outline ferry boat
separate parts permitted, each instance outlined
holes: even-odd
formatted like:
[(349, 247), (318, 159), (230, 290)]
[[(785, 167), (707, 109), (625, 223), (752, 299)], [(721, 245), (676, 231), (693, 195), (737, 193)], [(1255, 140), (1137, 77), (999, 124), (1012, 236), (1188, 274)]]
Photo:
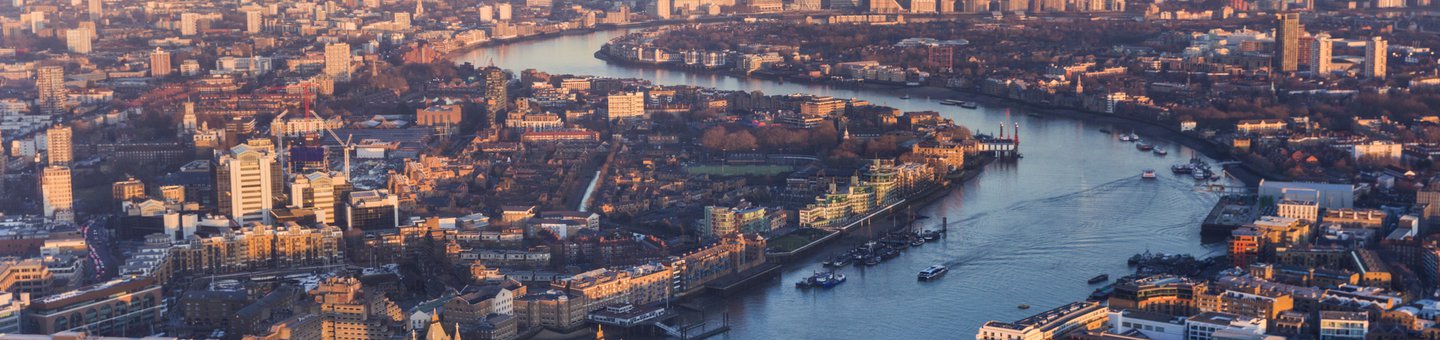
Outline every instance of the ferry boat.
[(932, 265), (924, 270), (920, 271), (917, 278), (922, 281), (935, 279), (940, 277), (944, 275), (948, 272), (948, 268), (943, 265)]
[(1167, 151), (1162, 148), (1155, 148), (1153, 151), (1154, 154), (1160, 156), (1164, 156), (1168, 155), (1168, 151)]
[(823, 288), (831, 288), (840, 284), (846, 281), (845, 275), (832, 272), (816, 272), (815, 274), (796, 283), (797, 288), (810, 288), (814, 287)]
[(1109, 279), (1108, 274), (1101, 274), (1099, 275), (1094, 277), (1088, 280), (1089, 285), (1090, 284), (1094, 284), (1108, 281)]
[(1141, 177), (1143, 179), (1149, 180), (1156, 179), (1156, 175), (1154, 170), (1147, 169), (1142, 172)]
[(978, 104), (974, 102), (961, 102), (959, 105), (960, 107), (970, 109), (974, 109), (978, 108)]

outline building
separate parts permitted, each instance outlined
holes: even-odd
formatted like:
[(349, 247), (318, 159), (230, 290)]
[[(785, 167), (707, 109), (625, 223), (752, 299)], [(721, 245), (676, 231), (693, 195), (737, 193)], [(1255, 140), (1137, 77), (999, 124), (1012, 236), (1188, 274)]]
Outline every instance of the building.
[(646, 9), (650, 14), (659, 19), (670, 19), (672, 12), (672, 0), (651, 0), (647, 3), (647, 7)]
[(1319, 33), (1314, 36), (1314, 40), (1311, 46), (1310, 70), (1318, 76), (1327, 76), (1332, 69), (1332, 54), (1333, 44), (1330, 36), (1326, 33)]
[(1275, 41), (1275, 48), (1274, 55), (1276, 59), (1276, 70), (1282, 72), (1292, 72), (1298, 70), (1300, 28), (1299, 17), (1298, 13), (1292, 12), (1277, 14), (1276, 20)]
[(396, 196), (390, 195), (388, 191), (383, 189), (360, 191), (350, 193), (346, 206), (346, 220), (349, 230), (375, 230), (394, 229), (399, 227), (400, 216), (399, 211), (399, 204)]
[(146, 196), (144, 183), (139, 180), (132, 177), (126, 180), (116, 182), (112, 184), (112, 198), (117, 202), (129, 200), (135, 198), (142, 198)]
[(1207, 285), (1183, 277), (1167, 275), (1161, 275), (1132, 280), (1125, 280), (1117, 281), (1113, 287), (1113, 292), (1106, 303), (1112, 308), (1147, 311), (1172, 315), (1187, 316), (1198, 312), (1196, 297), (1206, 290)]
[(7, 293), (0, 293), (0, 334), (18, 334), (22, 332), (22, 311), (29, 307), (30, 301), (30, 293)]
[(1098, 302), (1084, 301), (1071, 303), (1012, 322), (988, 321), (983, 324), (976, 335), (977, 340), (1062, 339), (1069, 332), (1079, 330), (1088, 330), (1100, 328), (1104, 325), (1108, 317), (1108, 310)]
[(1320, 311), (1320, 327), (1319, 340), (1359, 340), (1366, 339), (1367, 330), (1369, 329), (1368, 312), (1328, 311)]
[(260, 33), (263, 29), (264, 21), (263, 12), (257, 8), (253, 8), (244, 10), (246, 21), (246, 32), (252, 34)]
[(18, 259), (10, 258), (0, 262), (0, 291), (19, 294), (29, 294), (33, 296), (41, 296), (53, 293), (56, 288), (55, 276), (47, 265), (39, 258)]
[(427, 107), (416, 109), (416, 124), (423, 126), (457, 126), (461, 123), (462, 117), (462, 110), (460, 105), (432, 105)]
[(485, 121), (482, 127), (490, 127), (498, 124), (499, 113), (504, 110), (508, 102), (508, 75), (500, 68), (491, 66), (485, 69), (484, 74), (484, 95), (486, 107), (486, 112)]
[(1379, 36), (1370, 38), (1366, 43), (1363, 67), (1363, 75), (1367, 78), (1383, 80), (1386, 79), (1387, 72), (1388, 42)]
[(358, 279), (352, 278), (330, 278), (321, 283), (309, 293), (319, 305), (318, 312), (321, 318), (321, 340), (356, 339), (387, 339), (396, 337), (394, 330), (402, 329), (404, 318), (403, 313), (395, 303), (389, 300), (383, 292), (372, 290), (364, 292)]
[(276, 194), (283, 192), (280, 165), (272, 149), (250, 144), (242, 144), (236, 146), (217, 160), (215, 168), (215, 192), (220, 213), (230, 217), (238, 223), (243, 224), (254, 221), (260, 221), (271, 224), (271, 211), (274, 207)]
[(737, 233), (758, 234), (765, 233), (782, 226), (784, 222), (783, 214), (778, 221), (774, 220), (776, 209), (770, 209), (743, 201), (735, 207), (713, 206), (704, 207), (704, 217), (701, 221), (698, 231), (702, 238), (710, 238)]
[(47, 152), (47, 156), (48, 164), (54, 166), (68, 166), (74, 161), (73, 148), (73, 131), (69, 126), (57, 124), (46, 130)]
[(180, 18), (180, 32), (182, 36), (192, 36), (198, 34), (199, 22), (201, 18), (200, 14), (194, 13), (181, 13)]
[(348, 43), (332, 43), (326, 45), (324, 49), (324, 73), (329, 76), (336, 82), (346, 82), (350, 81), (352, 72), (351, 59), (351, 49)]
[(161, 327), (164, 305), (162, 287), (155, 279), (146, 277), (120, 279), (84, 287), (71, 291), (33, 300), (24, 316), (26, 333), (52, 334), (65, 331), (84, 331), (91, 334), (104, 335), (129, 335), (152, 334)]
[(1356, 188), (1353, 184), (1339, 184), (1296, 182), (1288, 182), (1261, 180), (1258, 197), (1266, 197), (1278, 201), (1296, 194), (1303, 194), (1308, 199), (1314, 199), (1322, 209), (1353, 208)]
[(1368, 143), (1351, 145), (1352, 156), (1354, 160), (1365, 162), (1376, 162), (1382, 164), (1399, 164), (1403, 151), (1403, 145), (1398, 143), (1375, 140)]
[(1238, 339), (1257, 338), (1265, 333), (1266, 324), (1264, 319), (1251, 318), (1233, 314), (1220, 312), (1207, 312), (1185, 319), (1187, 340)]
[(42, 66), (37, 71), (37, 77), (35, 82), (38, 94), (37, 98), (37, 102), (39, 106), (39, 113), (43, 115), (59, 115), (65, 113), (68, 97), (68, 93), (64, 85), (65, 77), (65, 72), (63, 67), (59, 66)]
[(638, 118), (645, 116), (645, 96), (643, 92), (621, 92), (608, 95), (606, 99), (607, 107), (607, 119), (614, 120)]
[(72, 29), (66, 30), (66, 44), (68, 49), (71, 53), (86, 54), (92, 52), (92, 31), (82, 28)]
[(43, 201), (43, 211), (45, 216), (58, 222), (74, 222), (75, 218), (73, 190), (72, 185), (73, 181), (71, 171), (68, 167), (60, 166), (50, 166), (43, 169), (40, 179)]
[(1185, 340), (1185, 318), (1172, 316), (1168, 314), (1130, 309), (1112, 309), (1109, 313), (1109, 329), (1115, 333), (1137, 332), (1152, 340)]
[(290, 196), (292, 207), (312, 210), (315, 214), (317, 221), (330, 225), (337, 224), (340, 199), (350, 187), (343, 174), (337, 173), (313, 172), (296, 177), (291, 185)]
[[(163, 78), (169, 76), (173, 70), (171, 56), (169, 52), (158, 47), (150, 54), (150, 75), (154, 78)], [(100, 0), (91, 0), (95, 2)]]
[(101, 19), (105, 16), (103, 10), (103, 0), (87, 0), (87, 11), (90, 21), (97, 21)]
[(518, 320), (518, 326), (523, 329), (538, 327), (543, 327), (567, 330), (575, 329), (584, 325), (588, 305), (583, 297), (570, 295), (562, 291), (553, 290), (528, 294), (514, 299), (515, 316)]
[(584, 297), (587, 312), (598, 310), (608, 306), (628, 304), (641, 305), (663, 302), (672, 297), (676, 272), (670, 267), (657, 263), (653, 263), (619, 269), (598, 269), (575, 275), (567, 279), (551, 282), (551, 288), (566, 291), (569, 295)]
[(1289, 198), (1285, 198), (1276, 203), (1277, 207), (1277, 215), (1281, 217), (1292, 218), (1313, 223), (1319, 220), (1319, 208), (1318, 203), (1313, 200)]

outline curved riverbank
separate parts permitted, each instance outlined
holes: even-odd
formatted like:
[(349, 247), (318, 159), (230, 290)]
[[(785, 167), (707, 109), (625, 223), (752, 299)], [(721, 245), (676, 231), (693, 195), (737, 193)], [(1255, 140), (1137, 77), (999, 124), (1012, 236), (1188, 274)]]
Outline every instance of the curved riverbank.
[[(770, 81), (801, 83), (838, 88), (859, 88), (893, 93), (897, 96), (908, 95), (913, 98), (961, 99), (997, 106), (1018, 107), (1052, 116), (1086, 120), (1092, 122), (1109, 124), (1132, 131), (1143, 136), (1156, 137), (1177, 143), (1198, 151), (1205, 156), (1223, 162), (1237, 160), (1228, 152), (1229, 147), (1180, 130), (1171, 122), (1159, 121), (1137, 117), (1112, 114), (1079, 108), (1053, 106), (986, 94), (970, 89), (929, 86), (911, 86), (869, 83), (837, 83), (833, 81), (768, 73), (739, 74), (733, 71), (681, 65), (638, 62), (621, 59), (609, 55), (602, 49), (593, 53), (594, 57), (607, 63), (627, 67), (662, 69), (682, 72), (731, 77), (739, 79), (762, 79)], [(1245, 163), (1225, 168), (1234, 177), (1249, 186), (1256, 187), (1261, 179), (1282, 179), (1278, 174), (1261, 172)]]

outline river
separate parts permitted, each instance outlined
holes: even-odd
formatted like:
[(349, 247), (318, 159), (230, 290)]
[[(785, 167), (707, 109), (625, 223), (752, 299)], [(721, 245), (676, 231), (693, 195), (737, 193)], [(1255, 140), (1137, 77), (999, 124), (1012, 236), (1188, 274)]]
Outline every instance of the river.
[[(897, 92), (843, 88), (610, 65), (591, 56), (607, 41), (626, 32), (606, 31), (488, 47), (460, 55), (455, 61), (498, 66), (516, 72), (531, 68), (550, 73), (645, 79), (661, 85), (688, 85), (779, 94), (803, 93), (862, 99), (908, 111), (933, 110), (978, 132), (993, 132), (1005, 121), (1019, 122), (1023, 160), (992, 163), (981, 175), (916, 213), (930, 217), (928, 224), (947, 216), (952, 230), (949, 238), (905, 251), (900, 257), (870, 268), (850, 267), (842, 270), (849, 282), (829, 290), (797, 290), (792, 283), (820, 269), (820, 257), (841, 249), (837, 246), (821, 250), (813, 258), (788, 265), (778, 278), (726, 298), (707, 298), (705, 317), (713, 321), (725, 316), (732, 328), (723, 339), (970, 339), (986, 320), (1010, 321), (1086, 297), (1095, 287), (1085, 281), (1101, 272), (1116, 277), (1128, 274), (1126, 259), (1138, 252), (1192, 253), (1198, 257), (1225, 253), (1222, 245), (1200, 243), (1200, 223), (1218, 196), (1194, 190), (1192, 179), (1169, 175), (1168, 167), (1198, 154), (1159, 136), (1142, 136), (1171, 151), (1166, 158), (1142, 152), (1098, 129), (1115, 127), (1076, 119), (1030, 114), (1025, 109), (990, 105), (974, 110), (938, 105), (939, 98), (899, 99)], [(947, 263), (953, 270), (937, 282), (916, 282), (915, 273), (931, 264)], [(1140, 180), (1141, 170), (1158, 169), (1159, 180)], [(1016, 309), (1022, 303), (1034, 306), (1028, 310)]]

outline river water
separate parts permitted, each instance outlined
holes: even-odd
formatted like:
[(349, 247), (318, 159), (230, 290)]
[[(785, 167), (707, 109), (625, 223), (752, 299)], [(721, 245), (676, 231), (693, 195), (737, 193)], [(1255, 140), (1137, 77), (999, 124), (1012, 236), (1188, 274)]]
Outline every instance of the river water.
[[(1081, 120), (1034, 115), (1023, 109), (987, 105), (975, 110), (939, 105), (938, 99), (919, 97), (903, 101), (892, 91), (843, 88), (610, 65), (592, 56), (605, 42), (626, 32), (610, 31), (537, 40), (475, 50), (454, 59), (482, 66), (490, 63), (515, 72), (530, 68), (550, 73), (645, 79), (661, 85), (688, 85), (779, 94), (804, 93), (862, 99), (908, 111), (933, 110), (978, 132), (994, 132), (1002, 122), (1019, 122), (1023, 160), (993, 163), (978, 177), (917, 212), (931, 225), (948, 216), (952, 232), (948, 239), (907, 250), (902, 256), (871, 268), (849, 267), (841, 270), (850, 280), (831, 290), (797, 290), (793, 283), (821, 268), (822, 257), (842, 249), (840, 245), (821, 250), (813, 258), (790, 264), (778, 278), (723, 299), (711, 299), (703, 314), (714, 322), (724, 317), (732, 328), (722, 339), (970, 339), (986, 320), (1010, 321), (1069, 302), (1083, 299), (1095, 288), (1085, 280), (1104, 272), (1116, 277), (1128, 274), (1126, 258), (1143, 251), (1193, 254), (1197, 257), (1224, 253), (1222, 245), (1200, 243), (1199, 227), (1217, 195), (1195, 191), (1193, 179), (1169, 175), (1168, 166), (1195, 156), (1197, 152), (1154, 136), (1144, 136), (1170, 150), (1169, 157), (1154, 156), (1098, 130), (1117, 128)], [(933, 264), (948, 264), (952, 272), (936, 282), (916, 282), (916, 272)], [(1141, 170), (1158, 169), (1159, 180), (1140, 180)], [(1021, 303), (1033, 306), (1029, 311), (1016, 309)]]

